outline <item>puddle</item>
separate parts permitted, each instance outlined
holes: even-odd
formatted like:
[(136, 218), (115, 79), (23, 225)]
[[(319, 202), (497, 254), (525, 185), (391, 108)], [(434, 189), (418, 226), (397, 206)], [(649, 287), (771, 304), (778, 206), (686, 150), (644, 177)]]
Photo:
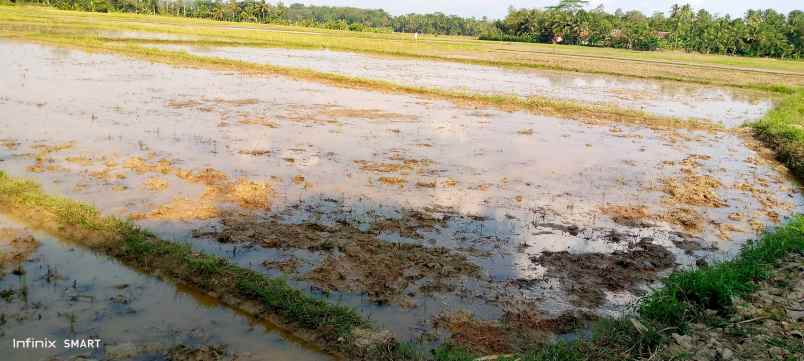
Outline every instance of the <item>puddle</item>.
[(179, 45), (158, 45), (161, 49), (186, 51), (193, 54), (284, 66), (309, 68), (320, 71), (423, 87), (452, 89), (480, 93), (511, 94), (521, 96), (540, 96), (563, 100), (610, 104), (667, 116), (686, 118), (702, 118), (731, 128), (759, 118), (771, 108), (772, 104), (768, 94), (670, 82), (639, 80), (609, 76), (540, 70), (521, 71), (485, 66), (444, 62), (384, 58), (345, 52), (275, 48), (220, 47), (213, 48)]
[[(404, 341), (433, 334), (433, 318), (462, 309), (481, 321), (504, 319), (552, 325), (569, 312), (608, 314), (619, 312), (654, 280), (674, 268), (733, 254), (745, 240), (803, 208), (799, 188), (759, 145), (737, 132), (659, 131), (629, 126), (600, 126), (518, 112), (470, 108), (424, 98), (338, 88), (272, 76), (262, 77), (169, 66), (27, 44), (0, 42), (0, 67), (9, 71), (0, 74), (0, 168), (12, 175), (30, 178), (42, 183), (46, 191), (87, 202), (110, 214), (129, 217), (167, 239), (189, 242), (195, 248), (230, 258), (235, 263), (271, 275), (286, 275), (293, 286), (357, 308), (366, 316)], [(632, 255), (644, 262), (617, 272), (652, 272), (648, 275), (598, 280), (580, 271), (556, 272), (557, 264), (575, 259), (600, 267)], [(577, 302), (578, 288), (600, 286), (591, 305)], [(641, 257), (645, 248), (662, 258)], [(537, 316), (511, 316), (524, 309)]]
[[(39, 244), (38, 249), (28, 256), (15, 271), (0, 278), (0, 314), (3, 321), (0, 325), (0, 339), (4, 340), (5, 360), (71, 359), (80, 356), (110, 360), (162, 360), (179, 345), (194, 348), (210, 347), (227, 356), (220, 359), (260, 360), (269, 355), (271, 360), (326, 360), (331, 359), (289, 339), (270, 324), (255, 320), (219, 305), (211, 298), (138, 273), (116, 262), (39, 232), (32, 232), (32, 236)], [(10, 348), (11, 340), (28, 338), (57, 340), (57, 349), (25, 350)], [(66, 349), (61, 341), (66, 339), (100, 339), (103, 347), (96, 349)], [(8, 218), (0, 217), (0, 229), (23, 229)]]

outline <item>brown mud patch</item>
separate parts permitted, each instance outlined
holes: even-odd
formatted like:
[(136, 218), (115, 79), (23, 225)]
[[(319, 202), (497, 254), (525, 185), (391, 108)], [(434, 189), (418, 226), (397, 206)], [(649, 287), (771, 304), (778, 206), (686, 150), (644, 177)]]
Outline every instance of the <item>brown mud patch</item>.
[(245, 117), (238, 120), (239, 124), (246, 125), (256, 125), (271, 128), (277, 128), (280, 126), (276, 122), (266, 117)]
[(153, 173), (170, 174), (174, 169), (172, 162), (166, 159), (161, 159), (155, 162), (148, 162), (148, 160), (136, 156), (127, 159), (122, 163), (122, 167), (130, 170), (138, 174)]
[[(172, 162), (164, 159), (150, 162), (140, 157), (131, 157), (123, 163), (123, 167), (140, 174), (154, 173), (174, 176), (184, 181), (205, 186), (205, 190), (199, 199), (177, 198), (148, 212), (135, 213), (130, 216), (134, 219), (159, 219), (188, 221), (215, 218), (220, 212), (219, 208), (228, 203), (237, 204), (241, 209), (252, 210), (266, 210), (270, 208), (274, 193), (273, 189), (270, 184), (263, 182), (258, 182), (242, 178), (231, 180), (224, 172), (211, 168), (206, 168), (195, 170), (185, 170), (173, 166)], [(146, 183), (146, 187), (153, 186), (159, 186), (158, 181), (148, 182), (156, 178), (150, 178)]]
[[(478, 277), (480, 268), (465, 257), (442, 247), (429, 247), (413, 244), (388, 242), (379, 239), (375, 229), (364, 231), (347, 224), (322, 225), (313, 223), (291, 224), (282, 223), (273, 219), (264, 219), (231, 213), (222, 216), (222, 227), (194, 231), (194, 237), (211, 237), (223, 243), (244, 243), (285, 250), (301, 249), (317, 253), (320, 260), (309, 273), (298, 275), (326, 291), (338, 291), (357, 292), (368, 295), (374, 302), (403, 304), (413, 308), (409, 297), (417, 292), (426, 292), (453, 288), (452, 281), (461, 277)], [(282, 269), (283, 264), (271, 260), (265, 265)], [(293, 271), (293, 267), (286, 267), (286, 271)]]
[(205, 345), (198, 347), (190, 347), (183, 345), (179, 345), (170, 349), (166, 354), (166, 359), (170, 361), (215, 361), (234, 360), (240, 358), (233, 358), (227, 356), (224, 346), (211, 346)]
[(7, 150), (12, 151), (16, 150), (20, 145), (21, 143), (13, 139), (4, 139), (0, 140), (0, 146), (1, 146)]
[(568, 333), (583, 327), (595, 320), (596, 316), (578, 311), (564, 313), (555, 318), (550, 318), (529, 309), (505, 312), (499, 320), (478, 320), (471, 313), (464, 311), (440, 314), (434, 317), (433, 322), (434, 329), (449, 331), (451, 343), (465, 348), (479, 354), (497, 354), (528, 350), (535, 346), (552, 341), (555, 335)]
[(715, 191), (722, 186), (721, 182), (709, 175), (701, 175), (697, 174), (697, 170), (701, 168), (701, 161), (711, 159), (711, 157), (706, 155), (693, 154), (679, 162), (682, 175), (677, 177), (669, 177), (662, 180), (662, 185), (660, 189), (667, 194), (666, 201), (672, 204), (684, 204), (696, 206), (702, 206), (714, 208), (721, 208), (728, 205), (718, 197)]
[(399, 177), (390, 177), (382, 176), (377, 178), (377, 181), (381, 183), (386, 185), (397, 186), (401, 188), (404, 188), (407, 183), (408, 182), (404, 179)]
[(698, 212), (693, 209), (684, 207), (678, 207), (667, 210), (661, 217), (661, 219), (669, 223), (681, 226), (685, 231), (697, 233), (703, 231), (704, 219)]
[(152, 177), (145, 180), (144, 185), (145, 189), (155, 192), (160, 192), (165, 190), (168, 186), (168, 182), (162, 178)]
[(648, 211), (647, 207), (643, 206), (633, 206), (609, 205), (600, 209), (602, 213), (609, 216), (615, 223), (630, 227), (649, 227), (653, 224), (649, 222), (653, 217)]
[(540, 255), (532, 258), (532, 261), (547, 268), (546, 275), (560, 280), (564, 289), (570, 294), (570, 301), (577, 306), (588, 307), (594, 307), (603, 303), (605, 299), (605, 291), (635, 291), (634, 287), (639, 283), (657, 281), (659, 271), (668, 269), (674, 266), (674, 257), (671, 252), (661, 246), (652, 243), (652, 239), (644, 238), (639, 241), (628, 245), (626, 251), (616, 251), (610, 254), (593, 253), (573, 254), (566, 251), (554, 252), (544, 252)]
[(35, 240), (31, 234), (24, 230), (15, 228), (0, 228), (0, 275), (2, 275), (5, 271), (18, 265), (30, 257), (33, 252), (39, 247), (39, 243)]
[(212, 219), (219, 216), (219, 209), (206, 199), (194, 200), (186, 198), (175, 198), (169, 202), (147, 212), (131, 213), (130, 218), (134, 220), (150, 219), (151, 220), (172, 220), (181, 221), (204, 220)]
[(704, 224), (704, 217), (692, 208), (684, 207), (678, 207), (669, 209), (661, 214), (652, 214), (645, 205), (614, 205), (610, 204), (600, 208), (600, 211), (611, 218), (614, 223), (628, 227), (640, 228), (655, 227), (653, 222), (662, 221), (674, 225), (680, 226), (685, 232), (698, 233), (702, 232)]
[(432, 160), (426, 159), (419, 160), (417, 159), (412, 159), (398, 158), (396, 163), (386, 162), (377, 162), (362, 160), (357, 160), (353, 162), (358, 165), (359, 169), (364, 171), (380, 173), (392, 173), (409, 174), (415, 171), (420, 174), (424, 169), (432, 164)]
[(38, 144), (31, 146), (35, 152), (35, 163), (27, 168), (27, 170), (33, 173), (38, 173), (58, 171), (63, 168), (56, 164), (54, 159), (49, 156), (52, 154), (73, 148), (75, 142), (67, 142), (67, 143), (51, 145), (43, 144)]
[(719, 198), (715, 190), (721, 187), (721, 183), (713, 177), (708, 175), (686, 175), (679, 178), (664, 178), (662, 190), (669, 196), (666, 199), (669, 203), (711, 207), (712, 208), (718, 208), (725, 207), (726, 203)]
[(242, 150), (238, 151), (238, 153), (243, 155), (258, 156), (269, 156), (273, 153), (272, 152), (271, 150), (261, 149), (252, 149), (248, 150)]
[(407, 122), (411, 122), (419, 120), (417, 116), (398, 113), (385, 111), (380, 109), (369, 109), (347, 108), (335, 106), (326, 106), (319, 112), (323, 116), (337, 119), (340, 118), (355, 118), (371, 120), (391, 120)]
[(485, 320), (477, 320), (469, 312), (457, 312), (455, 313), (439, 315), (433, 320), (434, 328), (446, 330), (450, 332), (450, 337), (451, 341), (458, 345), (471, 348), (470, 350), (484, 354), (508, 353), (512, 351), (512, 347), (509, 342), (501, 326), (497, 321)]

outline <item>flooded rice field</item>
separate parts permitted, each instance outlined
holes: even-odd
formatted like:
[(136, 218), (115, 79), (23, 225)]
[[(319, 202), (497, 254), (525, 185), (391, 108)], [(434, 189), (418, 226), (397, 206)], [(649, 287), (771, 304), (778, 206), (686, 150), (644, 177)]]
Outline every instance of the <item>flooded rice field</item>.
[(291, 336), (282, 333), (270, 324), (254, 320), (220, 305), (208, 296), (183, 289), (129, 269), (115, 261), (95, 254), (40, 232), (33, 232), (6, 218), (0, 216), (0, 248), (17, 258), (0, 264), (0, 338), (4, 340), (30, 336), (54, 340), (71, 339), (101, 339), (104, 347), (97, 350), (60, 348), (58, 352), (51, 350), (11, 350), (3, 356), (3, 360), (86, 360), (93, 359), (116, 360), (264, 360), (261, 355), (270, 354), (272, 360), (329, 360), (327, 356), (293, 341)]
[(186, 51), (192, 54), (283, 66), (308, 68), (314, 70), (377, 80), (383, 80), (406, 85), (483, 93), (546, 97), (556, 99), (608, 104), (634, 109), (665, 116), (705, 119), (729, 127), (736, 127), (759, 118), (771, 108), (772, 102), (766, 93), (721, 88), (710, 86), (646, 80), (611, 76), (543, 70), (518, 70), (459, 63), (387, 58), (346, 52), (276, 48), (216, 47), (205, 47), (186, 45), (153, 45), (161, 49)]
[[(506, 351), (487, 335), (506, 333), (484, 323), (492, 319), (560, 335), (573, 320), (619, 312), (660, 277), (676, 267), (706, 262), (732, 254), (748, 239), (803, 208), (800, 189), (766, 151), (740, 131), (655, 130), (623, 125), (595, 125), (531, 114), (470, 107), (419, 97), (338, 88), (309, 82), (169, 66), (29, 44), (0, 41), (0, 67), (7, 70), (0, 75), (0, 170), (41, 182), (46, 191), (90, 203), (109, 214), (128, 217), (164, 238), (226, 257), (239, 264), (270, 275), (288, 278), (293, 286), (355, 308), (400, 339), (428, 343), (455, 336), (489, 342), (488, 351)], [(36, 237), (42, 244), (28, 272), (38, 276), (50, 261), (70, 281), (83, 285), (104, 279), (87, 291), (103, 299), (114, 296), (114, 284), (129, 283), (155, 297), (135, 293), (139, 313), (168, 293), (185, 304), (174, 311), (184, 322), (159, 324), (158, 332), (170, 332), (173, 325), (183, 337), (204, 324), (191, 323), (186, 307), (210, 321), (220, 311), (221, 332), (239, 336), (247, 323), (214, 308), (204, 309), (195, 298), (43, 237)], [(114, 305), (101, 304), (98, 314), (117, 320), (107, 327), (133, 327)], [(705, 102), (675, 103), (675, 94), (659, 103), (668, 109), (709, 109)], [(65, 289), (28, 278), (29, 293), (50, 294)], [(70, 257), (85, 257), (98, 266), (86, 267), (77, 275)], [(283, 341), (268, 341), (267, 346), (307, 354)], [(90, 322), (78, 325), (91, 332), (115, 333)], [(16, 288), (20, 279), (9, 276), (0, 285)], [(54, 317), (52, 332), (66, 332)], [(482, 336), (468, 331), (486, 329)]]

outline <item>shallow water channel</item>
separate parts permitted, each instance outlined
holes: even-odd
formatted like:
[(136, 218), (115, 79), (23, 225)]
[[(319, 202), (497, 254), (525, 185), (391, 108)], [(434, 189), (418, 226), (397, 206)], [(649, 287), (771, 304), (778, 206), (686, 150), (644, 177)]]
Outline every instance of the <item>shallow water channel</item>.
[[(15, 271), (0, 277), (0, 288), (4, 296), (0, 303), (0, 314), (5, 322), (0, 328), (4, 360), (69, 359), (80, 356), (108, 360), (162, 360), (175, 346), (200, 347), (224, 347), (220, 350), (239, 360), (325, 360), (331, 359), (283, 333), (272, 324), (256, 320), (225, 307), (209, 297), (139, 273), (115, 261), (41, 232), (29, 232), (40, 245)], [(13, 349), (10, 340), (28, 338), (57, 340), (57, 349)], [(66, 349), (62, 341), (66, 339), (101, 339), (102, 348)], [(22, 226), (0, 215), (0, 229), (29, 233)]]
[(335, 51), (273, 48), (221, 47), (205, 47), (186, 45), (158, 45), (161, 49), (186, 51), (192, 54), (283, 66), (305, 68), (363, 78), (388, 81), (400, 84), (431, 88), (440, 88), (486, 94), (506, 94), (526, 97), (538, 96), (562, 100), (609, 104), (648, 112), (660, 115), (684, 118), (701, 118), (730, 127), (737, 127), (747, 122), (759, 119), (772, 105), (769, 95), (761, 92), (753, 92), (665, 81), (653, 81), (611, 76), (544, 70), (518, 70), (478, 65), (420, 60), (398, 59)]
[[(183, 68), (15, 42), (0, 42), (0, 110), (0, 170), (41, 182), (46, 191), (87, 202), (110, 214), (131, 218), (166, 239), (187, 242), (195, 248), (225, 256), (246, 267), (288, 279), (295, 286), (359, 309), (368, 318), (405, 341), (433, 332), (432, 318), (462, 309), (481, 319), (493, 320), (525, 310), (547, 318), (578, 310), (599, 314), (617, 313), (656, 279), (674, 268), (732, 254), (746, 240), (803, 208), (800, 189), (762, 147), (738, 131), (654, 130), (618, 124), (589, 124), (531, 114), (461, 106), (425, 98), (339, 88), (283, 78)], [(91, 267), (83, 270), (87, 278), (97, 272)]]

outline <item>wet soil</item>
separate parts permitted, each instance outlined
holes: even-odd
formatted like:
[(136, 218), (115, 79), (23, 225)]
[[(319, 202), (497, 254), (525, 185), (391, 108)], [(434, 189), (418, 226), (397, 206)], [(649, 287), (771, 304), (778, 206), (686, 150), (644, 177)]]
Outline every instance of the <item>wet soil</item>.
[[(432, 329), (432, 318), (461, 308), (480, 320), (498, 320), (526, 305), (548, 320), (578, 310), (602, 315), (617, 313), (665, 267), (666, 251), (680, 267), (731, 254), (761, 229), (803, 209), (801, 193), (784, 169), (738, 132), (662, 131), (630, 126), (601, 126), (529, 114), (468, 107), (415, 97), (337, 88), (276, 77), (263, 77), (181, 68), (25, 44), (0, 42), (0, 66), (10, 71), (0, 74), (0, 105), (7, 115), (0, 120), (4, 145), (0, 150), (0, 168), (11, 174), (40, 182), (46, 191), (90, 203), (106, 213), (129, 218), (164, 238), (184, 242), (197, 250), (226, 257), (236, 264), (273, 276), (288, 276), (292, 285), (355, 308), (400, 340), (414, 339)], [(611, 265), (611, 282), (532, 261), (547, 253), (553, 262), (588, 262), (592, 268)], [(595, 301), (578, 306), (570, 272), (584, 276)], [(644, 238), (652, 238), (650, 249), (630, 248)], [(702, 189), (684, 189), (685, 184), (697, 185), (702, 178)]]
[(39, 242), (35, 240), (31, 234), (19, 228), (0, 228), (0, 277), (4, 276), (9, 270), (16, 269), (15, 272), (19, 273), (21, 263), (28, 259), (33, 252), (38, 248)]
[(571, 296), (570, 301), (574, 304), (587, 307), (601, 304), (605, 299), (605, 290), (614, 292), (632, 289), (637, 284), (656, 281), (661, 271), (671, 270), (675, 263), (673, 254), (663, 247), (652, 243), (652, 239), (644, 238), (637, 242), (628, 245), (624, 251), (615, 251), (610, 254), (591, 253), (577, 254), (572, 254), (566, 251), (556, 252), (544, 252), (537, 257), (533, 257), (533, 262), (546, 267), (546, 275), (558, 278), (564, 287)]
[[(258, 245), (265, 248), (286, 250), (297, 249), (315, 253), (321, 262), (299, 277), (312, 283), (324, 291), (356, 292), (365, 294), (374, 302), (382, 304), (392, 302), (412, 307), (411, 298), (417, 294), (450, 287), (452, 282), (461, 277), (478, 277), (479, 267), (468, 261), (466, 257), (443, 247), (427, 247), (415, 244), (391, 242), (379, 239), (378, 234), (390, 228), (384, 224), (397, 223), (387, 220), (374, 224), (369, 230), (363, 231), (353, 225), (337, 223), (326, 225), (311, 223), (292, 224), (234, 213), (222, 215), (222, 226), (217, 229), (194, 231), (195, 237), (212, 237), (223, 243)], [(275, 266), (287, 272), (298, 272), (300, 260), (292, 258), (279, 262), (268, 262), (267, 266)]]

